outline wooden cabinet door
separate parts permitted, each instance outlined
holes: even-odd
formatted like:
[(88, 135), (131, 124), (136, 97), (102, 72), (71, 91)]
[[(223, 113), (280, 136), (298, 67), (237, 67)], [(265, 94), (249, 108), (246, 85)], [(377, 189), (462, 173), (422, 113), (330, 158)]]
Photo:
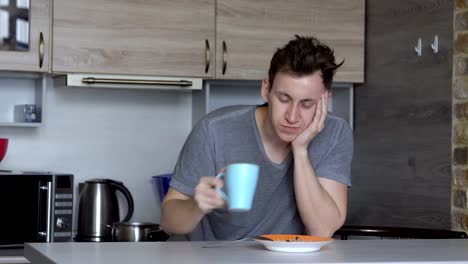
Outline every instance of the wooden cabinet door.
[[(214, 59), (205, 73), (207, 56), (214, 58), (215, 44), (215, 4), (214, 0), (66, 0), (54, 1), (53, 32), (53, 72), (128, 74), (174, 76), (214, 77)], [(207, 55), (207, 42), (210, 48)]]
[[(28, 50), (22, 51), (14, 51), (4, 50), (0, 51), (0, 70), (32, 72), (48, 72), (49, 68), (50, 46), (49, 42), (50, 22), (50, 11), (49, 0), (30, 0), (29, 5), (30, 9), (29, 14), (29, 46)], [(12, 14), (17, 11), (11, 10)]]
[[(334, 49), (337, 61), (345, 59), (345, 63), (336, 74), (335, 81), (352, 82), (364, 82), (364, 32), (365, 0), (296, 0), (292, 1), (276, 0), (259, 0), (255, 1), (245, 0), (217, 0), (216, 19), (217, 57), (216, 78), (223, 79), (261, 79), (266, 78), (271, 58), (276, 49), (285, 45), (295, 34), (304, 35), (313, 35)], [(225, 72), (223, 73), (224, 64), (223, 55), (226, 61)]]

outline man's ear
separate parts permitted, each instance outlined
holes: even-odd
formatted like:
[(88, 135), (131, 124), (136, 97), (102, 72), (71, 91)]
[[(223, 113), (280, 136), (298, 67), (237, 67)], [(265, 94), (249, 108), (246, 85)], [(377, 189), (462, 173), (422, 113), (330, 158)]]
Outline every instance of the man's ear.
[(332, 101), (332, 91), (330, 90), (326, 92), (328, 93), (327, 101), (327, 105), (331, 105), (330, 104)]
[(262, 83), (261, 94), (262, 98), (265, 103), (269, 103), (268, 92), (269, 94), (270, 88), (269, 81), (267, 79), (263, 79)]

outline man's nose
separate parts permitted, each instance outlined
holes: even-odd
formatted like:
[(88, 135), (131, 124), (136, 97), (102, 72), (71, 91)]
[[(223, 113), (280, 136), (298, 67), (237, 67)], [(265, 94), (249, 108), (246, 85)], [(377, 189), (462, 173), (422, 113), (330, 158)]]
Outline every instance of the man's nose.
[(285, 116), (287, 121), (290, 123), (294, 123), (298, 121), (298, 115), (299, 110), (297, 105), (295, 104), (291, 104), (291, 106), (289, 106), (288, 110)]

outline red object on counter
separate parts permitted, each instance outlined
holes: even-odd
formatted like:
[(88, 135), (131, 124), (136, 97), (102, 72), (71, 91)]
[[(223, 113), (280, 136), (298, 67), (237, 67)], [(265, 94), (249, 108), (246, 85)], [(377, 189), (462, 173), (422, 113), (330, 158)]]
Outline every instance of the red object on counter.
[(2, 161), (7, 151), (8, 145), (8, 138), (0, 138), (0, 162)]

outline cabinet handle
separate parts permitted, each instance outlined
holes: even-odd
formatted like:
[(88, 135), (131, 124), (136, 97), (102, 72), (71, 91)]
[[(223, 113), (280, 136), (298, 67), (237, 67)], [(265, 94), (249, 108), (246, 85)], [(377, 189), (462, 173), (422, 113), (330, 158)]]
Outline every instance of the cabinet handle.
[(223, 41), (223, 56), (222, 54), (223, 62), (223, 66), (222, 73), (224, 76), (226, 71), (227, 65), (227, 48), (226, 43), (227, 42)]
[(39, 68), (42, 68), (43, 64), (44, 54), (44, 41), (43, 34), (44, 33), (40, 32), (39, 41)]
[(208, 39), (206, 39), (205, 42), (206, 47), (205, 52), (205, 63), (206, 61), (205, 69), (205, 73), (208, 73), (210, 65), (211, 58), (211, 54), (210, 47)]
[(148, 80), (126, 79), (114, 79), (104, 78), (84, 77), (86, 78), (82, 78), (82, 82), (88, 84), (118, 84), (141, 85), (159, 85), (182, 86), (192, 86), (193, 82), (192, 81), (184, 80), (175, 81), (173, 80)]

